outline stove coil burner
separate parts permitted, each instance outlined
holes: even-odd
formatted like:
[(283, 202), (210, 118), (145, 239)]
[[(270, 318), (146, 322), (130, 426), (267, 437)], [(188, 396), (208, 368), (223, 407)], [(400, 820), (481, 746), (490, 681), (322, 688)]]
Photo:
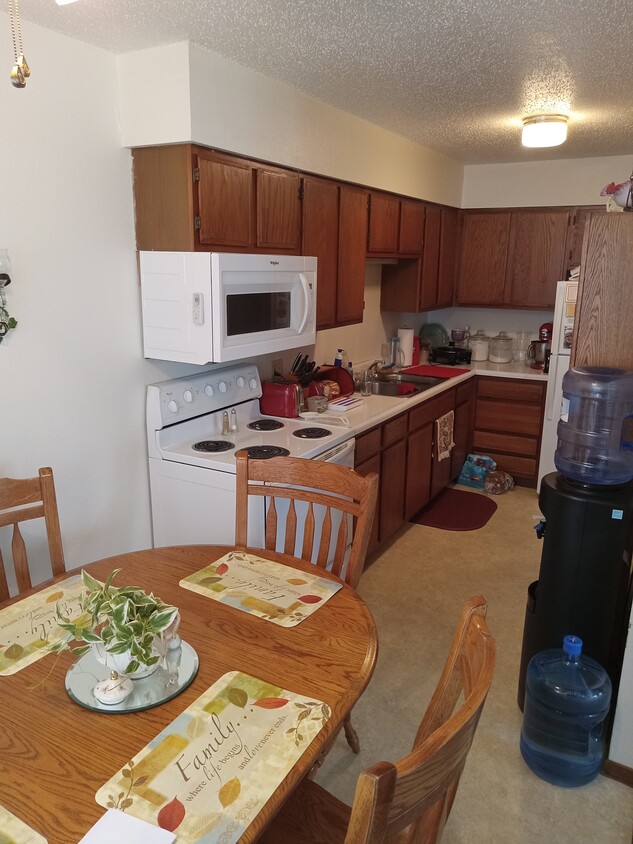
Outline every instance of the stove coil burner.
[(331, 431), (321, 427), (306, 427), (293, 432), (294, 437), (309, 439), (319, 439), (331, 435)]
[(227, 441), (209, 440), (205, 440), (195, 443), (193, 446), (193, 450), (209, 453), (218, 453), (227, 451), (232, 449), (235, 447), (233, 443)]
[(284, 427), (283, 423), (277, 420), (271, 419), (260, 419), (252, 422), (247, 425), (247, 428), (258, 431), (273, 431)]
[(249, 457), (253, 459), (267, 459), (277, 457), (284, 457), (290, 454), (289, 450), (278, 446), (258, 445), (260, 446), (251, 446), (246, 449)]

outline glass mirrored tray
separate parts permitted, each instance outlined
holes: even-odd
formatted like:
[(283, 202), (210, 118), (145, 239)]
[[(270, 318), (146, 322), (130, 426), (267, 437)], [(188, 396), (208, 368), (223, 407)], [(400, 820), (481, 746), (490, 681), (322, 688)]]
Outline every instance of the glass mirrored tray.
[(156, 671), (151, 675), (143, 679), (133, 680), (134, 689), (124, 701), (114, 704), (104, 704), (96, 699), (93, 692), (95, 685), (110, 676), (111, 669), (101, 664), (91, 650), (68, 669), (65, 683), (67, 691), (72, 700), (84, 707), (98, 712), (115, 713), (123, 713), (140, 711), (157, 706), (175, 697), (190, 685), (197, 673), (199, 664), (198, 655), (188, 643), (182, 641), (179, 648), (169, 651), (161, 660)]

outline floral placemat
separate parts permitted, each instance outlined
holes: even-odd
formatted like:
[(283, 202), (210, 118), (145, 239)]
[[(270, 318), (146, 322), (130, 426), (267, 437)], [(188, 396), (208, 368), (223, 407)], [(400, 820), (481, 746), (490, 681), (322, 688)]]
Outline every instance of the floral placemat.
[(84, 589), (80, 575), (75, 575), (65, 580), (54, 584), (1, 610), (0, 615), (0, 677), (16, 673), (49, 653), (48, 646), (63, 637), (65, 633), (58, 625), (56, 619), (56, 606), (58, 602), (62, 612), (69, 617), (75, 619), (81, 615), (80, 598)]
[(227, 554), (212, 564), (180, 581), (181, 586), (278, 624), (287, 627), (295, 626), (311, 614), (341, 588), (342, 584), (313, 575), (252, 554), (234, 551)]
[(330, 710), (327, 704), (291, 692), (239, 672), (231, 672), (224, 675), (129, 762), (96, 793), (96, 802), (107, 808), (115, 808), (176, 833), (178, 843), (235, 844), (329, 718)]
[(0, 805), (0, 844), (47, 844), (47, 840), (29, 827), (22, 821)]

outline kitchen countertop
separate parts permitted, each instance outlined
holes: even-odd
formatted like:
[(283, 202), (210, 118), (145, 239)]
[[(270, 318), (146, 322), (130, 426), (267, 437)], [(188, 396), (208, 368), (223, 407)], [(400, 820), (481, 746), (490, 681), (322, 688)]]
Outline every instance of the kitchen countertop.
[[(375, 395), (361, 398), (363, 403), (346, 412), (346, 416), (356, 435), (376, 426), (445, 391), (478, 375), (541, 381), (547, 382), (548, 375), (539, 370), (533, 370), (523, 364), (516, 363), (504, 364), (495, 364), (488, 361), (460, 364), (455, 368), (470, 371), (447, 379), (436, 386), (410, 397), (394, 397)], [(359, 397), (358, 393), (354, 396)]]

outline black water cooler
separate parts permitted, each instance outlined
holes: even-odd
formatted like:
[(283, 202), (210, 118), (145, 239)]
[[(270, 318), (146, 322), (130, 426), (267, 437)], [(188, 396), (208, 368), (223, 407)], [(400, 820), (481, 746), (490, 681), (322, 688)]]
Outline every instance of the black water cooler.
[(573, 634), (583, 639), (583, 653), (595, 659), (605, 667), (616, 691), (620, 674), (630, 602), (630, 579), (633, 530), (633, 482), (617, 486), (592, 486), (571, 481), (556, 471), (543, 477), (538, 503), (545, 519), (539, 579), (529, 586), (519, 678), (518, 703), (523, 710), (526, 668), (533, 655), (547, 648), (560, 648), (564, 635)]

